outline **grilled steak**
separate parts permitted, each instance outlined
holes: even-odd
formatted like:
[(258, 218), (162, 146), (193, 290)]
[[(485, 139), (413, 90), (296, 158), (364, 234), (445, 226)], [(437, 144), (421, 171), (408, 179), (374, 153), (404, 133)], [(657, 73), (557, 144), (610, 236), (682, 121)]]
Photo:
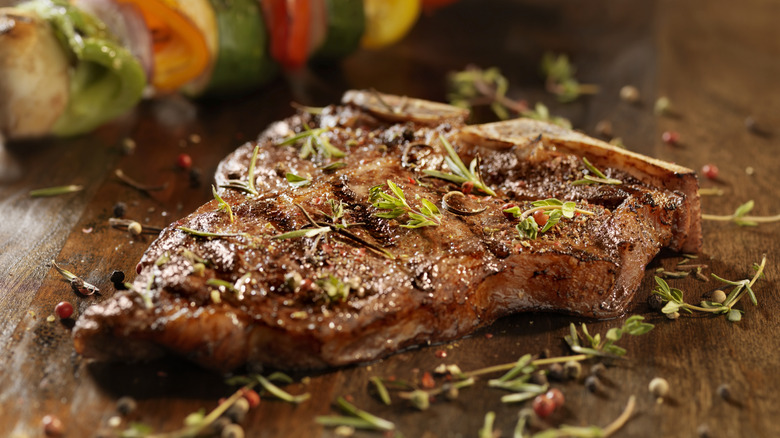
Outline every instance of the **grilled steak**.
[[(101, 359), (143, 359), (173, 351), (211, 369), (230, 370), (248, 363), (291, 369), (307, 369), (342, 365), (375, 359), (412, 345), (459, 338), (512, 312), (546, 310), (603, 318), (621, 315), (641, 282), (646, 264), (664, 247), (693, 253), (701, 246), (697, 181), (693, 171), (635, 154), (543, 122), (522, 119), (485, 125), (465, 126), (466, 111), (445, 105), (387, 95), (348, 91), (341, 105), (299, 114), (270, 126), (257, 141), (240, 147), (220, 164), (216, 177), (220, 197), (166, 228), (143, 256), (133, 288), (87, 310), (74, 327), (75, 347), (83, 355)], [(518, 229), (551, 220), (563, 210), (543, 206), (536, 221), (530, 214), (534, 201), (556, 198), (571, 211), (554, 226), (534, 236)], [(474, 162), (472, 182), (449, 182), (456, 166), (446, 144), (466, 163)], [(393, 199), (400, 208), (393, 217), (386, 202)], [(604, 174), (596, 179), (583, 158)], [(520, 218), (504, 212), (514, 204)], [(400, 201), (401, 195), (415, 214), (410, 215)], [(573, 184), (583, 179), (601, 183)]]

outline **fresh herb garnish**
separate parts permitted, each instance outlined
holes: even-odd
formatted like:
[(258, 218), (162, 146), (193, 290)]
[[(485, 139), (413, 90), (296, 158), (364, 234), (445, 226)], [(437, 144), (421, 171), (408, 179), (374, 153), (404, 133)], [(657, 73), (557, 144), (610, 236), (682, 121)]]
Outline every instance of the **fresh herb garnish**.
[(780, 221), (780, 214), (772, 216), (748, 216), (748, 213), (753, 209), (755, 204), (753, 200), (751, 200), (739, 206), (732, 215), (722, 215), (702, 214), (701, 216), (703, 220), (724, 221), (729, 221), (741, 226), (756, 226), (760, 223), (776, 222)]
[(688, 313), (695, 311), (717, 314), (726, 314), (729, 321), (736, 322), (741, 320), (743, 311), (733, 308), (746, 293), (754, 305), (759, 304), (752, 287), (757, 280), (762, 277), (766, 262), (766, 255), (764, 255), (760, 264), (754, 264), (753, 268), (756, 272), (752, 278), (736, 281), (727, 280), (711, 273), (715, 279), (734, 287), (722, 303), (711, 301), (702, 301), (699, 306), (685, 302), (681, 289), (671, 288), (663, 278), (655, 276), (657, 287), (652, 291), (666, 303), (661, 310), (665, 314), (674, 314), (682, 310)]
[(537, 102), (533, 110), (526, 110), (520, 113), (523, 117), (555, 124), (567, 129), (572, 129), (572, 124), (568, 119), (561, 117), (552, 115), (547, 107), (542, 102)]
[(298, 188), (307, 186), (311, 184), (311, 179), (307, 178), (288, 172), (285, 176), (288, 182), (293, 187)]
[(346, 416), (319, 416), (314, 420), (319, 424), (331, 427), (341, 426), (343, 425), (361, 429), (384, 431), (391, 431), (396, 429), (394, 423), (376, 416), (358, 408), (342, 397), (338, 397), (336, 402), (339, 408), (347, 414)]
[(541, 68), (546, 80), (545, 85), (547, 90), (558, 97), (561, 102), (570, 102), (585, 94), (594, 94), (598, 92), (598, 86), (591, 84), (580, 84), (574, 75), (576, 70), (565, 54), (556, 55), (547, 51), (543, 56), (541, 64)]
[(329, 274), (317, 280), (316, 283), (323, 291), (328, 302), (338, 301), (345, 302), (354, 286), (351, 282), (346, 282), (331, 274)]
[(508, 80), (503, 76), (498, 68), (494, 67), (483, 70), (475, 66), (468, 66), (464, 71), (452, 72), (448, 75), (449, 94), (448, 99), (452, 105), (470, 109), (475, 106), (488, 105), (499, 119), (504, 120), (509, 119), (512, 113), (519, 114), (528, 109), (526, 102), (513, 100), (506, 96), (509, 86)]
[(255, 186), (255, 169), (257, 158), (259, 151), (259, 144), (254, 147), (248, 168), (247, 176), (247, 180), (245, 181), (233, 179), (227, 180), (225, 184), (219, 187), (237, 190), (256, 197), (259, 193)]
[(448, 154), (445, 158), (445, 162), (453, 173), (447, 173), (430, 169), (422, 170), (426, 175), (442, 179), (460, 184), (468, 183), (473, 184), (473, 188), (478, 189), (487, 194), (496, 197), (496, 193), (485, 184), (481, 176), (479, 168), (481, 160), (478, 154), (472, 161), (468, 168), (464, 164), (451, 144), (442, 136), (439, 138)]
[(284, 233), (274, 236), (275, 239), (282, 240), (305, 237), (315, 237), (322, 234), (325, 234), (331, 231), (331, 226), (323, 226), (325, 227), (311, 228), (301, 229), (288, 232)]
[(433, 203), (426, 199), (421, 199), (421, 207), (419, 211), (416, 210), (409, 205), (401, 188), (391, 181), (387, 179), (387, 185), (394, 195), (383, 192), (381, 186), (375, 186), (370, 189), (370, 201), (375, 208), (382, 210), (390, 210), (387, 212), (377, 213), (376, 216), (389, 219), (394, 219), (408, 213), (409, 219), (406, 224), (400, 226), (411, 229), (429, 226), (437, 226), (441, 224), (441, 214), (438, 208)]
[[(512, 214), (516, 218), (520, 218), (521, 220), (516, 227), (521, 238), (533, 240), (537, 238), (539, 233), (545, 233), (557, 224), (563, 217), (571, 219), (577, 213), (589, 215), (594, 215), (595, 213), (590, 211), (578, 208), (573, 201), (568, 201), (564, 202), (554, 198), (545, 199), (532, 202), (532, 208), (523, 211), (517, 206), (502, 210), (506, 213)], [(546, 221), (541, 229), (532, 215), (539, 211), (549, 211)]]
[(30, 197), (48, 197), (77, 192), (83, 190), (83, 186), (79, 185), (66, 185), (32, 190), (28, 193)]
[(576, 327), (572, 322), (570, 325), (570, 335), (565, 336), (565, 340), (574, 352), (591, 356), (618, 357), (623, 356), (627, 353), (625, 349), (614, 344), (618, 341), (625, 335), (639, 336), (648, 332), (654, 328), (653, 324), (643, 322), (644, 317), (635, 315), (628, 318), (621, 327), (614, 327), (609, 329), (603, 339), (600, 334), (590, 335), (585, 324), (581, 324), (582, 337), (584, 342), (581, 343), (580, 335)]
[(321, 128), (313, 129), (304, 123), (304, 130), (299, 133), (292, 136), (277, 144), (278, 146), (291, 145), (296, 145), (300, 143), (301, 147), (299, 154), (299, 159), (305, 159), (315, 153), (327, 158), (335, 157), (340, 158), (346, 156), (345, 152), (331, 144), (327, 137), (323, 134), (329, 131), (332, 128)]
[(232, 223), (234, 222), (234, 218), (231, 206), (219, 195), (215, 187), (212, 184), (212, 191), (214, 199), (218, 201), (218, 206), (217, 211), (225, 211), (228, 215), (230, 222)]
[(570, 184), (576, 185), (589, 184), (604, 184), (615, 185), (622, 184), (622, 181), (613, 178), (609, 178), (597, 168), (591, 164), (589, 160), (585, 157), (581, 157), (583, 162), (590, 174), (585, 174), (582, 179), (574, 181)]
[(321, 168), (323, 171), (328, 172), (334, 171), (343, 168), (347, 166), (347, 163), (342, 161), (338, 161), (329, 164)]

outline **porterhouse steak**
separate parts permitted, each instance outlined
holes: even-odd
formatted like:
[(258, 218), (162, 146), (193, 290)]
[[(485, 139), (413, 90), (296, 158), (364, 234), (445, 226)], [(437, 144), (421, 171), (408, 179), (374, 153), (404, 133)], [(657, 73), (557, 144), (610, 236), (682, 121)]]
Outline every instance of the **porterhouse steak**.
[[(464, 125), (468, 112), (447, 105), (372, 92), (349, 91), (341, 104), (318, 110), (304, 108), (289, 119), (272, 124), (257, 141), (243, 145), (222, 161), (216, 175), (219, 197), (163, 230), (144, 255), (132, 288), (86, 310), (74, 328), (75, 349), (86, 356), (101, 359), (137, 360), (174, 352), (211, 369), (230, 370), (249, 363), (291, 369), (308, 369), (342, 365), (380, 358), (407, 346), (459, 338), (512, 312), (549, 310), (602, 318), (618, 316), (626, 309), (643, 277), (645, 265), (664, 247), (694, 253), (701, 245), (700, 216), (696, 176), (691, 170), (632, 153), (548, 123), (525, 119), (471, 126)], [(574, 202), (578, 212), (532, 239), (517, 230), (521, 220), (503, 211), (514, 205), (520, 213), (533, 207), (531, 202), (550, 198)], [(397, 186), (410, 207), (421, 213), (426, 199), (440, 210), (426, 210), (433, 223), (415, 228), (405, 227), (412, 218), (403, 209), (392, 219), (376, 200), (396, 196), (389, 184)], [(471, 182), (455, 183), (425, 170), (454, 174), (447, 141), (464, 164), (476, 160), (471, 172), (486, 190)], [(582, 158), (604, 173), (606, 183), (572, 184), (591, 175)]]

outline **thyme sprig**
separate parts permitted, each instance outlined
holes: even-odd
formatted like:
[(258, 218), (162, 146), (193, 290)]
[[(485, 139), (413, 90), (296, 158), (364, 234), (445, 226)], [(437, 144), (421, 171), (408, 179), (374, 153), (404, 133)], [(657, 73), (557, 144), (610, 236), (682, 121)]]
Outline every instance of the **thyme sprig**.
[(259, 151), (259, 144), (254, 147), (248, 168), (247, 177), (246, 181), (234, 179), (227, 180), (226, 183), (220, 186), (222, 188), (226, 188), (240, 191), (253, 196), (257, 196), (259, 193), (256, 188), (255, 183), (255, 169), (257, 158)]
[(81, 185), (66, 185), (64, 186), (60, 186), (44, 188), (32, 190), (27, 194), (31, 197), (48, 197), (61, 195), (81, 191), (84, 187)]
[(250, 388), (259, 383), (265, 394), (269, 394), (278, 399), (289, 403), (298, 404), (308, 400), (311, 396), (309, 392), (296, 395), (291, 394), (273, 383), (275, 381), (286, 384), (294, 382), (292, 378), (285, 374), (280, 372), (274, 372), (266, 377), (260, 374), (255, 374), (244, 376), (238, 376), (230, 378), (225, 382), (231, 385), (245, 385)]
[(296, 145), (300, 144), (301, 148), (299, 154), (299, 159), (305, 159), (316, 153), (326, 158), (334, 157), (339, 158), (344, 157), (346, 153), (332, 144), (324, 134), (332, 129), (327, 127), (312, 129), (308, 124), (304, 123), (304, 130), (278, 143), (277, 146)]
[(725, 279), (714, 274), (710, 274), (718, 281), (734, 286), (723, 302), (703, 301), (697, 306), (684, 301), (683, 292), (679, 289), (670, 287), (662, 277), (654, 276), (657, 286), (652, 292), (660, 297), (666, 303), (661, 310), (665, 314), (673, 314), (680, 311), (691, 313), (695, 311), (716, 314), (726, 314), (729, 321), (736, 322), (741, 320), (743, 311), (733, 308), (746, 294), (754, 305), (759, 304), (752, 288), (756, 281), (763, 276), (764, 269), (766, 265), (766, 254), (759, 264), (754, 264), (752, 268), (756, 271), (753, 278), (735, 281)]
[(99, 291), (99, 288), (92, 284), (85, 281), (73, 273), (63, 268), (56, 263), (56, 261), (52, 260), (52, 265), (58, 272), (64, 278), (70, 283), (72, 288), (83, 295), (91, 295)]
[(609, 329), (603, 338), (600, 334), (591, 335), (588, 330), (585, 324), (581, 324), (582, 338), (581, 342), (580, 335), (574, 323), (570, 323), (570, 335), (565, 336), (565, 340), (572, 350), (576, 353), (585, 354), (589, 356), (598, 356), (615, 358), (624, 356), (626, 353), (626, 349), (614, 344), (618, 341), (625, 335), (639, 336), (648, 332), (654, 328), (653, 324), (643, 322), (644, 318), (639, 315), (635, 315), (628, 318), (621, 327), (614, 327)]
[(355, 428), (382, 431), (391, 431), (395, 430), (395, 424), (389, 421), (374, 415), (355, 406), (342, 397), (338, 397), (336, 401), (338, 407), (348, 415), (342, 416), (319, 416), (314, 419), (319, 424), (330, 427), (341, 426), (350, 426)]
[(586, 157), (582, 157), (583, 162), (590, 174), (585, 174), (582, 179), (571, 182), (572, 185), (595, 184), (593, 183), (600, 184), (617, 185), (622, 184), (622, 181), (612, 178), (608, 178), (606, 175), (593, 165), (590, 162)]
[(426, 175), (450, 181), (458, 184), (462, 184), (467, 182), (473, 184), (473, 187), (491, 196), (496, 196), (496, 193), (484, 183), (479, 168), (481, 163), (481, 159), (478, 154), (471, 162), (468, 168), (467, 168), (454, 149), (450, 142), (440, 135), (440, 139), (447, 153), (444, 161), (453, 173), (448, 173), (430, 169), (422, 170)]
[(237, 391), (224, 401), (216, 406), (212, 411), (205, 415), (203, 411), (199, 411), (189, 415), (185, 420), (185, 426), (177, 431), (155, 434), (149, 426), (142, 423), (131, 423), (128, 428), (121, 432), (119, 438), (186, 438), (199, 436), (241, 398), (242, 398), (247, 390), (251, 389), (250, 384)]
[(387, 185), (393, 194), (389, 194), (383, 191), (381, 186), (370, 187), (369, 196), (370, 201), (374, 207), (380, 210), (390, 210), (386, 212), (376, 213), (376, 216), (389, 219), (394, 219), (406, 214), (410, 217), (407, 223), (400, 226), (412, 229), (430, 226), (437, 226), (441, 224), (441, 214), (438, 208), (430, 201), (424, 198), (421, 199), (421, 206), (419, 211), (410, 206), (401, 188), (391, 181), (387, 179)]
[(218, 202), (218, 206), (217, 211), (225, 211), (228, 215), (231, 224), (234, 222), (234, 217), (231, 206), (219, 195), (215, 187), (212, 184), (212, 192), (214, 199)]
[(561, 102), (570, 102), (575, 100), (583, 94), (597, 94), (599, 89), (598, 86), (591, 84), (580, 84), (574, 75), (576, 70), (565, 54), (556, 55), (547, 51), (543, 56), (541, 63), (541, 68), (545, 78), (545, 85), (547, 90), (558, 97)]
[(636, 403), (636, 399), (634, 395), (630, 396), (626, 406), (620, 415), (611, 423), (603, 428), (596, 426), (578, 426), (562, 425), (557, 428), (552, 428), (541, 431), (531, 435), (525, 434), (526, 425), (533, 414), (532, 411), (526, 410), (521, 411), (519, 419), (514, 431), (514, 438), (563, 438), (567, 437), (590, 438), (606, 438), (611, 436), (624, 426), (633, 413)]
[[(274, 236), (275, 239), (281, 240), (304, 237), (316, 237), (322, 235), (326, 235), (330, 232), (334, 232), (339, 235), (347, 238), (356, 243), (364, 246), (370, 250), (389, 259), (394, 260), (395, 256), (389, 251), (347, 230), (348, 226), (360, 225), (360, 223), (347, 223), (343, 217), (344, 212), (341, 200), (337, 203), (332, 199), (328, 201), (331, 208), (331, 214), (321, 213), (330, 219), (331, 223), (317, 221), (313, 219), (310, 213), (300, 204), (296, 204), (302, 211), (307, 219), (314, 228), (303, 228)], [(341, 219), (340, 224), (337, 219)]]
[(449, 91), (448, 99), (452, 105), (470, 109), (476, 106), (488, 105), (497, 117), (502, 120), (510, 119), (512, 113), (519, 114), (528, 109), (527, 103), (523, 100), (514, 100), (506, 97), (509, 87), (508, 79), (503, 76), (498, 68), (494, 67), (484, 69), (471, 65), (464, 70), (449, 73), (447, 79)]
[(159, 185), (150, 185), (141, 183), (132, 178), (128, 176), (120, 169), (115, 169), (115, 176), (121, 181), (127, 185), (140, 191), (146, 193), (154, 191), (160, 191), (165, 190), (168, 186), (167, 182)]
[[(532, 208), (523, 211), (517, 206), (502, 210), (506, 213), (512, 214), (515, 218), (519, 218), (520, 220), (516, 227), (521, 238), (533, 240), (537, 238), (539, 233), (544, 233), (548, 231), (558, 223), (564, 217), (570, 219), (577, 213), (588, 215), (595, 215), (594, 212), (576, 207), (576, 203), (572, 201), (568, 201), (564, 202), (554, 198), (549, 198), (544, 200), (540, 200), (532, 202)], [(539, 226), (532, 215), (539, 211), (549, 211), (547, 220), (543, 227), (539, 230)]]
[(703, 220), (724, 221), (733, 222), (740, 226), (756, 226), (760, 223), (780, 222), (780, 214), (771, 216), (749, 216), (748, 213), (753, 209), (755, 204), (753, 200), (749, 200), (749, 201), (737, 207), (733, 214), (729, 215), (722, 215), (702, 214), (701, 216)]

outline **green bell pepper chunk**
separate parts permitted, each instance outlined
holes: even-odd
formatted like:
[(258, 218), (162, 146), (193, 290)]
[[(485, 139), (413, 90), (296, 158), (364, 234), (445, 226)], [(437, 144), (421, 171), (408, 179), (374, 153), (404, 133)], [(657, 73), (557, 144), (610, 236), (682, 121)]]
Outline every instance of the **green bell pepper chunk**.
[(268, 46), (268, 35), (260, 6), (257, 0), (210, 0), (217, 22), (218, 34), (218, 52), (209, 83), (202, 94), (208, 96), (225, 96), (258, 88), (271, 80), (277, 72), (277, 66), (270, 56)]
[(41, 18), (49, 21), (66, 49), (73, 64), (70, 81), (70, 94), (66, 110), (55, 123), (52, 133), (59, 136), (71, 136), (91, 131), (104, 123), (125, 113), (139, 102), (146, 84), (146, 76), (139, 62), (128, 51), (115, 41), (103, 23), (93, 16), (78, 9), (65, 0), (37, 0), (18, 6), (36, 12)]
[(312, 55), (312, 59), (316, 62), (326, 61), (348, 55), (357, 50), (362, 36), (365, 30), (365, 16), (363, 0), (326, 0), (327, 20), (327, 29), (325, 39)]

